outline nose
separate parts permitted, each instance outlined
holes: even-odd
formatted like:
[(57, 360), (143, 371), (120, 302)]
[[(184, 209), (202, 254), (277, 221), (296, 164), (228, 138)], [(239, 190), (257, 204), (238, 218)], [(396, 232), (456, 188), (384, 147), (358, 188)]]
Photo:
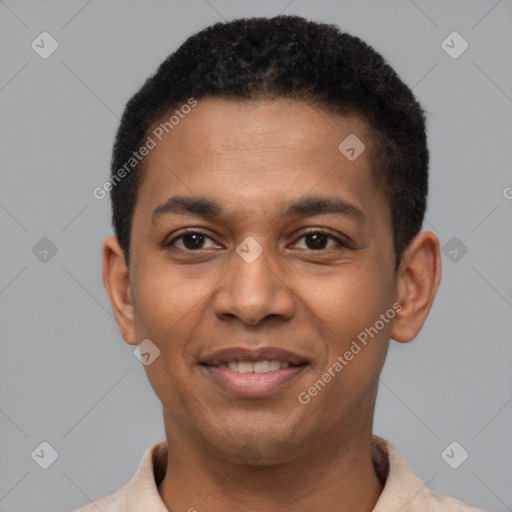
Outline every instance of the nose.
[(294, 296), (287, 283), (285, 273), (281, 265), (277, 264), (269, 249), (265, 249), (254, 261), (250, 262), (243, 259), (238, 253), (234, 252), (229, 263), (230, 270), (221, 282), (214, 298), (213, 305), (216, 316), (222, 320), (237, 319), (247, 325), (255, 326), (260, 324), (268, 317), (278, 317), (284, 320), (288, 320), (293, 317), (295, 306)]

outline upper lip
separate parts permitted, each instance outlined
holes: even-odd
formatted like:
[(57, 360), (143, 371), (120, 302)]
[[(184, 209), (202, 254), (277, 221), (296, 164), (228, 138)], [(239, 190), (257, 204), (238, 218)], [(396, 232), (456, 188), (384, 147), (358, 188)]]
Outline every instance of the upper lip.
[(250, 349), (242, 347), (232, 347), (216, 351), (201, 360), (201, 364), (213, 366), (217, 366), (221, 364), (226, 364), (230, 362), (237, 362), (241, 361), (256, 362), (268, 360), (278, 360), (282, 362), (287, 362), (293, 365), (303, 364), (309, 362), (305, 358), (295, 353), (276, 347), (263, 347), (255, 349)]

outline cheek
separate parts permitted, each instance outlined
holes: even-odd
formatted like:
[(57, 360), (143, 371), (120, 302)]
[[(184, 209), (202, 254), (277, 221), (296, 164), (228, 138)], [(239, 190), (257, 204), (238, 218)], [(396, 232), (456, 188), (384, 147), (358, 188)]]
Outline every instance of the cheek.
[(346, 268), (331, 273), (327, 279), (308, 281), (303, 296), (311, 313), (334, 330), (332, 334), (339, 334), (343, 339), (354, 334), (354, 330), (371, 320), (378, 310), (381, 299), (379, 291), (377, 278), (371, 270), (365, 272)]
[[(309, 396), (311, 409), (319, 422), (327, 428), (333, 425), (334, 418), (343, 417), (351, 410), (354, 415), (369, 413), (369, 410), (359, 410), (370, 405), (376, 392), (379, 375), (386, 357), (393, 316), (388, 315), (387, 322), (380, 320), (380, 315), (385, 314), (393, 305), (387, 300), (388, 294), (386, 288), (378, 279), (378, 275), (372, 274), (364, 276), (346, 274), (338, 279), (331, 279), (328, 286), (324, 286), (321, 290), (313, 288), (309, 295), (311, 311), (318, 317), (317, 328), (325, 345), (325, 357), (321, 357), (307, 387), (303, 390)], [(347, 418), (349, 424), (352, 418)]]
[(146, 257), (147, 264), (138, 269), (138, 282), (134, 288), (135, 306), (134, 310), (137, 335), (151, 338), (153, 336), (157, 340), (163, 337), (162, 342), (173, 332), (176, 338), (176, 332), (182, 330), (187, 318), (194, 317), (201, 303), (200, 299), (207, 287), (191, 281), (162, 263)]
[(330, 364), (351, 349), (354, 356), (348, 355), (350, 362), (349, 366), (355, 367), (352, 361), (359, 359), (360, 363), (377, 371), (385, 358), (393, 318), (390, 314), (382, 321), (380, 315), (385, 314), (392, 306), (390, 289), (379, 278), (379, 273), (367, 268), (365, 272), (341, 272), (318, 287), (311, 283), (307, 294), (308, 308), (324, 339)]
[(190, 308), (179, 291), (175, 287), (167, 286), (162, 281), (156, 286), (146, 280), (144, 287), (138, 290), (136, 297), (136, 305), (134, 313), (135, 323), (135, 331), (138, 341), (149, 339), (157, 347), (158, 357), (151, 365), (145, 366), (145, 370), (153, 385), (161, 378), (167, 379), (164, 373), (169, 373), (173, 376), (177, 375), (178, 367), (182, 357), (175, 357), (184, 352), (184, 347), (188, 333), (185, 333), (187, 316), (186, 310)]
[(186, 285), (183, 279), (178, 279), (176, 275), (168, 271), (158, 271), (149, 265), (145, 272), (140, 273), (140, 285), (134, 288), (135, 304), (135, 329), (138, 340), (150, 339), (158, 349), (158, 357), (150, 364), (144, 367), (148, 379), (156, 395), (165, 406), (173, 410), (182, 410), (189, 402), (194, 404), (195, 398), (190, 392), (186, 383), (190, 376), (188, 345), (192, 343), (199, 322), (201, 303), (200, 298), (203, 287)]

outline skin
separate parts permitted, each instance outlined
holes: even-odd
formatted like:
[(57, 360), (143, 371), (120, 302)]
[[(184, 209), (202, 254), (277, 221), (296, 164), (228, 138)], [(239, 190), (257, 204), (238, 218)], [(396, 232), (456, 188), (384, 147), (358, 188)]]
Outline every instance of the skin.
[[(439, 240), (427, 230), (413, 238), (395, 274), (389, 201), (370, 178), (369, 148), (351, 163), (337, 147), (352, 132), (371, 148), (368, 126), (362, 119), (329, 113), (296, 100), (285, 99), (241, 101), (208, 98), (201, 101), (147, 156), (145, 177), (139, 191), (132, 226), (129, 270), (116, 237), (108, 237), (103, 247), (105, 286), (124, 341), (134, 346), (148, 337), (159, 348), (161, 355), (145, 368), (150, 384), (161, 401), (169, 453), (167, 472), (158, 492), (169, 511), (281, 510), (286, 511), (312, 510), (369, 511), (374, 508), (383, 487), (373, 468), (370, 445), (379, 374), (383, 366), (390, 339), (405, 343), (417, 336), (430, 310), (441, 278)], [(197, 362), (217, 349), (240, 346), (252, 348), (271, 345), (297, 352), (311, 362), (298, 377), (270, 396), (241, 399), (221, 390)], [(357, 335), (375, 323), (396, 302), (403, 308), (306, 406), (297, 401), (299, 393), (308, 390), (350, 346)], [(342, 198), (364, 211), (365, 222), (334, 214), (282, 217), (280, 204), (310, 195)], [(163, 215), (153, 224), (150, 216), (156, 207), (173, 195), (202, 196), (218, 201), (227, 210), (224, 216), (217, 218), (178, 214)], [(250, 265), (235, 250), (250, 235), (264, 250)], [(183, 228), (194, 228), (206, 234), (196, 250), (190, 237), (176, 240), (173, 247), (161, 247), (183, 233)], [(333, 236), (350, 242), (350, 248), (338, 246), (334, 239), (303, 236), (314, 229), (325, 229)]]

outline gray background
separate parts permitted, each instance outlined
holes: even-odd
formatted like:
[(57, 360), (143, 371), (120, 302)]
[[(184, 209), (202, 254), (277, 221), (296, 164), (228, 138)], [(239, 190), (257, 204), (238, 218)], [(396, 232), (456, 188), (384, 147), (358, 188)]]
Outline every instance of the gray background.
[[(70, 510), (112, 492), (128, 481), (147, 447), (165, 438), (160, 407), (141, 365), (119, 335), (101, 279), (101, 242), (111, 233), (108, 200), (96, 200), (91, 193), (107, 179), (112, 140), (124, 105), (155, 67), (191, 33), (217, 21), (255, 15), (296, 14), (333, 23), (367, 41), (386, 57), (427, 110), (431, 163), (431, 190), (424, 228), (435, 232), (443, 246), (456, 236), (457, 260), (445, 249), (442, 282), (430, 316), (417, 339), (406, 345), (393, 342), (381, 379), (374, 432), (393, 442), (428, 486), (490, 511), (512, 510), (512, 343), (511, 215), (512, 207), (512, 85), (512, 4), (510, 0), (436, 1), (419, 0), (371, 1), (229, 1), (225, 0), (161, 1), (28, 1), (0, 0), (0, 119), (1, 161), (0, 213), (2, 258), (0, 268), (0, 511), (5, 512)], [(44, 60), (30, 46), (42, 31), (48, 31), (60, 44), (56, 52)], [(470, 46), (457, 60), (450, 57), (440, 45), (452, 31), (458, 31)], [(30, 454), (44, 440), (58, 451), (58, 459), (47, 469), (40, 468)], [(470, 454), (458, 469), (451, 469), (440, 454), (455, 440)], [(53, 241), (58, 253), (44, 257), (37, 243), (43, 236)]]

